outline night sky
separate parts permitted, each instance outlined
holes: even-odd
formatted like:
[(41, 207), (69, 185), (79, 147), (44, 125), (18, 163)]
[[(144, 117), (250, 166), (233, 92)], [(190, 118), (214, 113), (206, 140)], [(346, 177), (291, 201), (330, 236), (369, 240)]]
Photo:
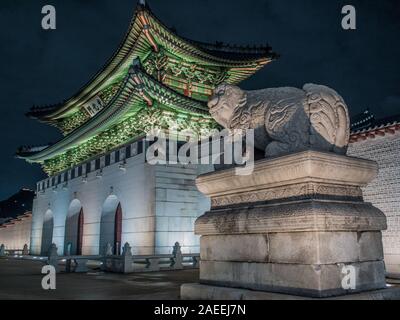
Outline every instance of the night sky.
[[(352, 115), (369, 108), (379, 117), (400, 113), (400, 18), (400, 0), (360, 0), (356, 1), (310, 0), (150, 0), (149, 4), (153, 12), (167, 25), (176, 28), (178, 34), (191, 39), (207, 42), (219, 41), (246, 45), (263, 44), (269, 43), (282, 57), (241, 85), (244, 89), (252, 89), (281, 86), (301, 86), (305, 83), (310, 82), (332, 86), (342, 95), (348, 104)], [(32, 105), (42, 105), (58, 103), (72, 96), (104, 65), (117, 48), (127, 30), (137, 0), (0, 0), (0, 106), (1, 110), (0, 199), (7, 197), (24, 187), (34, 188), (36, 182), (44, 177), (40, 167), (14, 158), (15, 150), (22, 145), (38, 145), (57, 141), (61, 136), (57, 130), (29, 119), (24, 115)], [(348, 3), (357, 8), (357, 31), (344, 31), (341, 27), (341, 8)], [(41, 28), (41, 8), (48, 3), (57, 8), (57, 31), (46, 31)]]

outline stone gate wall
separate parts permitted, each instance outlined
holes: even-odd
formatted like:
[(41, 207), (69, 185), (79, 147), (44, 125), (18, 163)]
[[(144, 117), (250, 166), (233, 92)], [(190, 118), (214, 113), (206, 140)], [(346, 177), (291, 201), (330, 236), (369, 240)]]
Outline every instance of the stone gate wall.
[(386, 214), (388, 222), (388, 230), (383, 233), (383, 240), (386, 266), (389, 273), (400, 273), (400, 131), (383, 136), (375, 135), (364, 140), (360, 139), (350, 145), (349, 151), (349, 155), (376, 161), (379, 166), (379, 177), (364, 189), (365, 201), (372, 203)]
[(11, 221), (0, 226), (0, 245), (4, 244), (6, 249), (11, 250), (23, 249), (23, 248), (26, 243), (29, 247), (30, 242), (31, 230), (32, 218), (32, 214), (29, 212), (24, 215), (20, 216), (16, 219), (11, 220)]

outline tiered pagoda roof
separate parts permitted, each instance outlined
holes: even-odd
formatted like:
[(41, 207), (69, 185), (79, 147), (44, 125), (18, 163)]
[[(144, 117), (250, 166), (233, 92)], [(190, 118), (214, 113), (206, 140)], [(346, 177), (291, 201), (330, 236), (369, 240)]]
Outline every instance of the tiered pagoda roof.
[(374, 114), (371, 113), (369, 109), (368, 109), (363, 112), (352, 117), (351, 122), (351, 130), (354, 131), (359, 131), (368, 128), (372, 126), (376, 120)]
[(356, 116), (352, 119), (352, 131), (350, 141), (350, 143), (355, 143), (364, 141), (370, 139), (376, 139), (377, 137), (381, 137), (390, 136), (395, 134), (400, 131), (400, 114), (395, 115), (379, 119), (376, 119), (374, 115), (367, 110), (363, 113)]
[(221, 43), (207, 44), (185, 39), (177, 35), (156, 18), (147, 5), (140, 2), (137, 7), (127, 35), (115, 54), (101, 71), (96, 74), (78, 93), (65, 102), (58, 105), (32, 108), (27, 116), (59, 128), (65, 137), (54, 145), (34, 148), (21, 148), (17, 156), (31, 162), (40, 163), (49, 174), (55, 174), (144, 134), (151, 125), (167, 126), (170, 121), (179, 122), (182, 128), (188, 127), (200, 130), (216, 126), (209, 113), (206, 102), (216, 86), (223, 82), (237, 84), (250, 76), (276, 58), (270, 47), (266, 46), (256, 48), (232, 46)]
[(8, 227), (11, 227), (18, 223), (28, 219), (32, 217), (32, 212), (26, 212), (26, 213), (15, 218), (10, 218), (6, 219), (5, 218), (3, 223), (0, 223), (0, 229), (4, 229)]

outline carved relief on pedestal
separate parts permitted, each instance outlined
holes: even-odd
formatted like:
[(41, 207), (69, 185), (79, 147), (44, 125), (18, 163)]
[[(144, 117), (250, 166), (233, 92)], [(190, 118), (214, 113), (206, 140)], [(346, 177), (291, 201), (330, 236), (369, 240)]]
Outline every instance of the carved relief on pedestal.
[(217, 207), (228, 206), (236, 204), (245, 204), (257, 202), (264, 202), (282, 199), (299, 198), (314, 198), (335, 197), (339, 199), (358, 200), (362, 199), (362, 190), (358, 187), (339, 185), (333, 185), (317, 183), (302, 183), (291, 185), (271, 188), (258, 191), (239, 193), (213, 197), (212, 200), (212, 207)]

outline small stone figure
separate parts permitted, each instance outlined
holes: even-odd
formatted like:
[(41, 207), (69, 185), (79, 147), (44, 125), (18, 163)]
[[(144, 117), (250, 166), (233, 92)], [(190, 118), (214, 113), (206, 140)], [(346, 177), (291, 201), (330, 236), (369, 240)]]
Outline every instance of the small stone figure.
[(24, 256), (28, 256), (29, 254), (29, 249), (27, 244), (25, 244), (23, 248), (22, 255)]
[(125, 243), (125, 246), (124, 244), (122, 255), (125, 256), (132, 256), (131, 248), (129, 244), (130, 243)]
[(134, 272), (133, 271), (133, 254), (132, 256), (131, 246), (128, 244), (130, 243), (125, 243), (122, 254), (122, 272), (125, 274)]
[(183, 269), (183, 263), (182, 265), (183, 259), (181, 249), (179, 242), (176, 242), (173, 248), (173, 255), (174, 257), (172, 265), (174, 268), (175, 269)]
[(55, 268), (56, 272), (59, 272), (58, 261), (58, 249), (56, 245), (56, 244), (53, 243), (50, 247), (48, 255), (48, 259), (47, 263)]
[(179, 242), (176, 242), (173, 248), (173, 255), (176, 256), (179, 254), (181, 255), (182, 254), (181, 251), (181, 247)]
[(108, 256), (112, 256), (113, 254), (113, 249), (110, 243), (107, 243), (105, 247), (105, 255)]
[(53, 243), (50, 247), (49, 249), (49, 253), (48, 254), (49, 258), (52, 257), (57, 257), (58, 255), (58, 249), (56, 245), (56, 244)]

